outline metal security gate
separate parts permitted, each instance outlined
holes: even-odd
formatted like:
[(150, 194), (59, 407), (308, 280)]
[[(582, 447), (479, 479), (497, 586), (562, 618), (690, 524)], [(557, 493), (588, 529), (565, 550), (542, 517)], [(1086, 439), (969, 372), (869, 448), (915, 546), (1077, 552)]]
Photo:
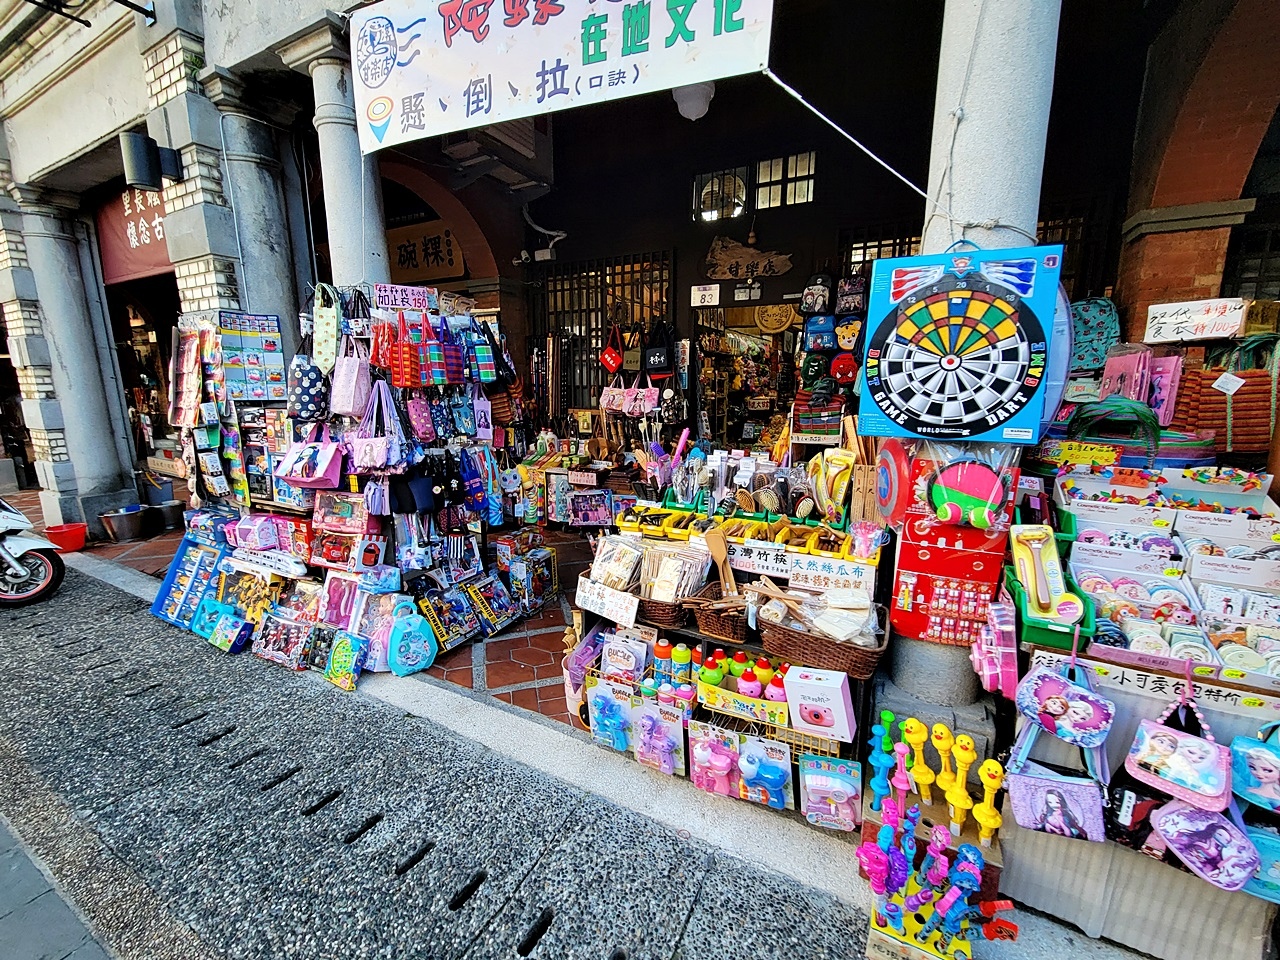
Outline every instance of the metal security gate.
[(598, 360), (612, 321), (616, 319), (625, 330), (638, 320), (650, 328), (655, 322), (671, 319), (672, 254), (671, 250), (545, 266), (538, 282), (541, 290), (533, 296), (532, 350), (556, 349), (559, 357), (559, 383), (552, 386), (546, 403), (551, 416), (562, 416), (570, 408), (595, 407), (607, 373)]

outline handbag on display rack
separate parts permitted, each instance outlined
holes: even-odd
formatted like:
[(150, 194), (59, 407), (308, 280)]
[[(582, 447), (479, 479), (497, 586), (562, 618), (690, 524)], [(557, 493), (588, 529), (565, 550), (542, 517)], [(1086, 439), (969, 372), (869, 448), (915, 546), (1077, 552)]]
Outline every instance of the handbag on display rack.
[(388, 666), (396, 676), (403, 677), (430, 667), (439, 651), (439, 646), (432, 627), (411, 602), (403, 601), (395, 608), (388, 643)]
[(367, 408), (359, 425), (350, 437), (354, 473), (378, 472), (403, 468), (406, 454), (405, 438), (386, 382), (379, 380), (374, 386)]
[(440, 388), (433, 388), (429, 401), (431, 418), (436, 432), (436, 440), (446, 440), (455, 436), (455, 428), (452, 411), (449, 405), (448, 399)]
[(329, 407), (329, 386), (324, 373), (311, 359), (310, 337), (303, 339), (298, 352), (291, 360), (288, 375), (288, 399), (286, 407), (286, 417), (304, 422), (327, 419)]
[(664, 374), (670, 372), (674, 355), (674, 329), (670, 323), (664, 321), (655, 325), (650, 341), (644, 352), (644, 371), (649, 374)]
[(304, 440), (292, 443), (286, 454), (276, 465), (274, 476), (291, 486), (307, 489), (332, 489), (337, 487), (340, 479), (343, 458), (341, 444), (331, 439), (328, 424), (315, 423)]
[(1245, 832), (1237, 806), (1231, 801), (1232, 819), (1182, 800), (1176, 800), (1166, 804), (1151, 815), (1152, 828), (1156, 834), (1189, 870), (1201, 879), (1223, 890), (1240, 891), (1260, 869), (1260, 853)]
[[(1062, 672), (1041, 666), (1030, 670), (1019, 684), (1015, 699), (1019, 713), (1030, 722), (1038, 724), (1041, 728), (1067, 742), (1083, 748), (1098, 748), (1106, 739), (1115, 718), (1115, 704), (1089, 689), (1087, 672), (1074, 663), (1074, 656)], [(1084, 685), (1071, 682), (1071, 673), (1078, 670)]]
[[(1228, 748), (1217, 743), (1191, 692), (1189, 660), (1180, 699), (1173, 701), (1155, 721), (1142, 719), (1125, 760), (1125, 770), (1137, 781), (1204, 810), (1221, 813), (1232, 802), (1231, 753)], [(1194, 713), (1195, 721), (1190, 720), (1188, 712)]]
[(424, 368), (426, 361), (426, 344), (412, 341), (403, 311), (398, 311), (398, 338), (391, 348), (391, 385), (401, 388), (418, 387), (425, 385)]
[(599, 357), (601, 363), (609, 373), (616, 374), (623, 368), (624, 359), (621, 329), (615, 321), (611, 326), (607, 336), (605, 345)]
[(466, 382), (466, 367), (463, 349), (456, 336), (452, 331), (448, 318), (442, 316), (438, 335), (443, 355), (446, 377), (446, 382), (450, 385), (460, 385)]
[(1238, 736), (1233, 739), (1231, 744), (1232, 766), (1232, 789), (1237, 796), (1270, 813), (1280, 812), (1280, 745), (1272, 741), (1280, 727), (1280, 721), (1273, 721), (1263, 725), (1255, 738)]
[(469, 338), (470, 346), (470, 361), (478, 381), (486, 384), (496, 382), (497, 376), (496, 357), (492, 346), (487, 335), (481, 329), (483, 321), (478, 322), (473, 316), (470, 322)]
[(341, 330), (341, 299), (336, 289), (330, 285), (321, 283), (316, 285), (312, 313), (313, 337), (313, 361), (322, 373), (328, 375), (333, 369), (337, 358), (338, 342)]
[(437, 435), (432, 419), (430, 403), (423, 395), (417, 395), (410, 398), (406, 405), (409, 422), (415, 436), (424, 442), (429, 443), (435, 440)]
[(371, 337), (370, 362), (373, 366), (386, 370), (390, 370), (392, 349), (397, 339), (397, 321), (394, 311), (374, 308), (371, 312)]
[(371, 390), (371, 379), (370, 362), (364, 346), (352, 336), (344, 336), (333, 374), (330, 409), (332, 414), (342, 416), (361, 416), (366, 408)]
[(476, 424), (475, 413), (469, 389), (456, 389), (449, 402), (452, 417), (457, 433), (469, 437), (474, 437), (476, 433)]
[(643, 369), (643, 355), (647, 348), (645, 327), (642, 321), (634, 321), (624, 342), (628, 348), (624, 351), (623, 370), (627, 372), (637, 372)]

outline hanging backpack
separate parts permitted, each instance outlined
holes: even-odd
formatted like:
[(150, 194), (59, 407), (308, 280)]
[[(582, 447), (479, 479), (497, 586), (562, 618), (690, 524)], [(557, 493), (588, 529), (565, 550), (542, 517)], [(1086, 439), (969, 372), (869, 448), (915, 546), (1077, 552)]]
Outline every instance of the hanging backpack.
[(1104, 367), (1108, 352), (1120, 339), (1120, 328), (1118, 312), (1114, 303), (1109, 298), (1090, 298), (1072, 303), (1072, 340), (1073, 346), (1070, 374), (1100, 370)]

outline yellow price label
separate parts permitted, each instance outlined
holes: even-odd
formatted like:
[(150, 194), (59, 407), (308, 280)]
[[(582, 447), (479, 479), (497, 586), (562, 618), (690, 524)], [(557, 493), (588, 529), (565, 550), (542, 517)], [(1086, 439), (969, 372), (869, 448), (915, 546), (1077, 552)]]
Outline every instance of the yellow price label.
[(1164, 518), (1158, 518), (1153, 521), (1153, 526), (1162, 527), (1166, 527), (1170, 526), (1170, 521)]
[(1238, 669), (1223, 669), (1221, 676), (1231, 679), (1242, 679), (1246, 676), (1246, 672)]
[(1271, 539), (1275, 542), (1280, 543), (1280, 532), (1276, 532), (1271, 535)]
[(1102, 676), (1109, 676), (1110, 670), (1106, 667), (1101, 666), (1097, 666), (1094, 668), (1097, 675)]
[(1243, 698), (1241, 702), (1242, 706), (1254, 708), (1260, 708), (1265, 706), (1264, 700), (1254, 697), (1249, 697), (1247, 698)]
[(1182, 571), (1177, 568), (1168, 567), (1164, 571), (1164, 576), (1178, 578), (1181, 575)]
[(1211, 666), (1201, 666), (1193, 668), (1193, 674), (1200, 676), (1212, 676), (1215, 668)]

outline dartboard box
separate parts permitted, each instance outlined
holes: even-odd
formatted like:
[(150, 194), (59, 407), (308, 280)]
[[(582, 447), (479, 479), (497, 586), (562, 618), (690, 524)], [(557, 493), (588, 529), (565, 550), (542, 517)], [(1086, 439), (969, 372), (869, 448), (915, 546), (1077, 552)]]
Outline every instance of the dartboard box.
[(973, 250), (875, 261), (871, 286), (859, 427), (864, 435), (1034, 444), (1040, 440), (1055, 317), (1060, 304), (1061, 245), (997, 250)]

